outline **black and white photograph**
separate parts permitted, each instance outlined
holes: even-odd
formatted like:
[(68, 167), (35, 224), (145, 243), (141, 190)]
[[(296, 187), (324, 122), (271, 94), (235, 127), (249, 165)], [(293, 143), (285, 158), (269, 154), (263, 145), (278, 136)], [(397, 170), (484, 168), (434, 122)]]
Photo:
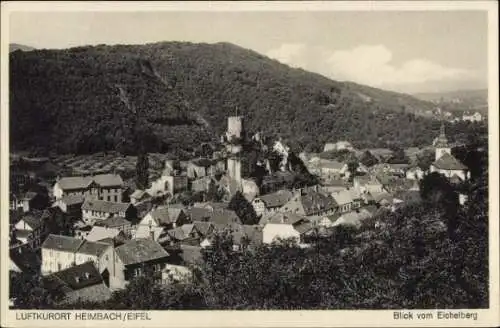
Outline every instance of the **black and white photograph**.
[[(11, 327), (120, 325), (124, 327), (168, 324), (164, 314), (190, 317), (207, 318), (213, 310), (222, 311), (197, 326), (337, 325), (335, 313), (348, 312), (355, 321), (357, 310), (368, 321), (376, 312), (388, 326), (426, 324), (468, 326), (500, 325), (498, 275), (498, 38), (498, 3), (493, 1), (448, 3), (418, 1), (390, 9), (391, 1), (332, 3), (251, 3), (209, 2), (166, 4), (111, 2), (79, 3), (25, 4), (8, 1), (2, 4), (2, 324)], [(329, 314), (329, 322), (295, 316), (307, 309)], [(265, 318), (281, 312), (279, 323)], [(374, 320), (357, 323), (363, 326), (375, 324)], [(231, 324), (222, 318), (231, 313)]]

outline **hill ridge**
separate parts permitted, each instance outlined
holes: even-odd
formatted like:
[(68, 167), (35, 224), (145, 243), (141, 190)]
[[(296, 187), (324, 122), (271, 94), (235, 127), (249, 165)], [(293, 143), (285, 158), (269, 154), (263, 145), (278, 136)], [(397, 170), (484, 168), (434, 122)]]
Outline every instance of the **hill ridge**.
[(435, 107), (430, 103), (418, 100), (408, 95), (385, 91), (348, 82), (338, 82), (319, 74), (291, 67), (251, 50), (226, 42), (212, 44), (162, 41), (143, 45), (105, 45), (83, 46), (66, 49), (40, 49), (28, 52), (14, 52), (10, 54), (11, 95), (11, 148), (16, 149), (38, 149), (42, 152), (73, 153), (84, 153), (108, 150), (134, 152), (134, 136), (130, 131), (129, 114), (117, 96), (115, 85), (122, 85), (136, 104), (143, 109), (147, 144), (150, 152), (190, 152), (202, 142), (218, 140), (218, 136), (226, 129), (226, 118), (233, 113), (236, 106), (245, 117), (245, 125), (249, 131), (261, 130), (269, 136), (282, 136), (293, 148), (317, 151), (329, 140), (347, 139), (360, 146), (381, 147), (393, 143), (409, 146), (430, 144), (434, 135), (439, 129), (440, 123), (414, 114)]

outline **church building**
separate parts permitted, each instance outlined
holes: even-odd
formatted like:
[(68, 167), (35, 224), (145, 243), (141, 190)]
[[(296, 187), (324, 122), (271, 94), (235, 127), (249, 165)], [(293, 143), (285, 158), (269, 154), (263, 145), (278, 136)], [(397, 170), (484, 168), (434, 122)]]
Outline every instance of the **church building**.
[(430, 172), (438, 172), (444, 175), (450, 179), (463, 181), (470, 179), (470, 172), (466, 166), (457, 159), (451, 154), (451, 148), (446, 137), (444, 124), (441, 124), (440, 134), (434, 141), (433, 145), (435, 148), (435, 161), (431, 164), (430, 168)]

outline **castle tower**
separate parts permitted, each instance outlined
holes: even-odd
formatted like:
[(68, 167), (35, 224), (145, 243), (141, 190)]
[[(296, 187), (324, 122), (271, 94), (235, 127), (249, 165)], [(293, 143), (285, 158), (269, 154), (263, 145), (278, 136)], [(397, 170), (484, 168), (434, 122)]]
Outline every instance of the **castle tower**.
[(445, 154), (447, 153), (451, 155), (451, 148), (448, 143), (448, 140), (445, 133), (445, 128), (444, 123), (442, 123), (439, 136), (435, 139), (434, 143), (435, 151), (435, 160), (437, 160)]
[(230, 140), (229, 141), (234, 138), (239, 139), (241, 139), (243, 130), (243, 120), (242, 116), (231, 116), (229, 117), (228, 118), (228, 126), (226, 134), (227, 140)]
[(240, 185), (242, 180), (241, 177), (241, 160), (237, 157), (232, 157), (232, 156), (227, 159), (228, 176), (232, 179), (233, 179)]
[(226, 132), (227, 144), (227, 149), (229, 153), (229, 156), (227, 160), (227, 173), (230, 178), (233, 179), (240, 185), (242, 180), (241, 173), (241, 163), (240, 154), (242, 150), (241, 142), (243, 135), (243, 116), (232, 116), (228, 118), (228, 127)]

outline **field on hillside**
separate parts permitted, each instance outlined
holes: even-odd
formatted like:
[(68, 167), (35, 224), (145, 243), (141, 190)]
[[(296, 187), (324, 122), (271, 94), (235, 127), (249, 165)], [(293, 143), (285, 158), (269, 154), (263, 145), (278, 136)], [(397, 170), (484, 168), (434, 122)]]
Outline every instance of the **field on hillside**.
[[(98, 154), (84, 155), (80, 155), (76, 156), (72, 155), (65, 155), (52, 158), (52, 163), (64, 170), (71, 170), (76, 175), (80, 175), (106, 173), (114, 172), (119, 173), (127, 177), (131, 176), (135, 174), (136, 156), (126, 156), (114, 153), (109, 154), (97, 153)], [(168, 155), (155, 153), (153, 154), (149, 154), (150, 169), (150, 177), (157, 177), (163, 168)]]

